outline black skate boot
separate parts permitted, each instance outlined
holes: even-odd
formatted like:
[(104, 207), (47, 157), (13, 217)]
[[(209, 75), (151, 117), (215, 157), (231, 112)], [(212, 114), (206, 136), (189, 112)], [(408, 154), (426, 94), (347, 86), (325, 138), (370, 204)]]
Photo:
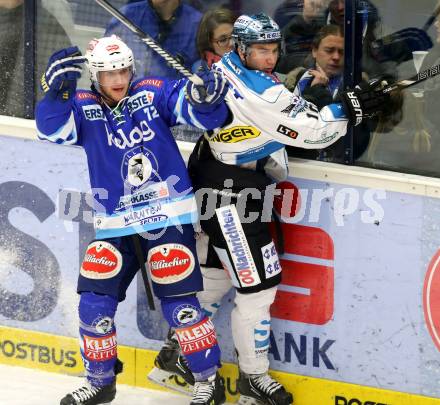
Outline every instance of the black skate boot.
[(293, 397), (291, 393), (287, 392), (283, 386), (275, 380), (268, 374), (248, 375), (240, 371), (239, 379), (237, 381), (237, 387), (240, 394), (240, 399), (237, 404), (244, 405), (289, 405), (293, 403)]
[(195, 382), (194, 386), (193, 395), (190, 405), (219, 405), (224, 404), (226, 400), (225, 393), (225, 388), (223, 380), (220, 377), (218, 373), (206, 381), (200, 381)]
[[(116, 380), (113, 383), (102, 387), (97, 387), (91, 386), (87, 381), (86, 385), (68, 394), (60, 401), (60, 405), (89, 405), (110, 404), (115, 397), (116, 393)], [(114, 369), (116, 375), (123, 371), (123, 363), (117, 358)]]
[(176, 374), (182, 377), (188, 385), (194, 385), (195, 381), (192, 373), (188, 366), (187, 361), (181, 353), (181, 349), (173, 331), (170, 330), (164, 345), (156, 357), (154, 363), (156, 367), (169, 373)]

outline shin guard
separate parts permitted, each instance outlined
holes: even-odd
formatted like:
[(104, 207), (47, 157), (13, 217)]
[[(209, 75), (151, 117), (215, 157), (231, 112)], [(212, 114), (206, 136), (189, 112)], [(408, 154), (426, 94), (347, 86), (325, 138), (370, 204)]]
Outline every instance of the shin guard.
[(195, 296), (189, 296), (167, 297), (161, 299), (161, 303), (164, 316), (168, 323), (175, 331), (179, 344), (191, 370), (193, 372), (195, 380), (205, 380), (209, 376), (214, 374), (220, 365), (220, 349), (218, 345), (214, 326), (212, 322), (204, 313), (200, 306), (199, 302)]
[(244, 294), (237, 291), (235, 299), (235, 307), (231, 314), (231, 326), (234, 344), (238, 354), (239, 369), (247, 374), (262, 374), (267, 372), (269, 368), (269, 362), (268, 355), (270, 339), (270, 307), (275, 298), (276, 290), (276, 286), (256, 293)]
[(79, 308), (81, 353), (86, 371), (88, 381), (94, 386), (100, 387), (111, 384), (115, 379), (115, 365), (117, 358), (117, 352), (116, 329), (114, 323), (114, 317), (118, 303), (115, 298), (105, 295), (100, 295), (89, 292), (83, 292), (80, 299)]

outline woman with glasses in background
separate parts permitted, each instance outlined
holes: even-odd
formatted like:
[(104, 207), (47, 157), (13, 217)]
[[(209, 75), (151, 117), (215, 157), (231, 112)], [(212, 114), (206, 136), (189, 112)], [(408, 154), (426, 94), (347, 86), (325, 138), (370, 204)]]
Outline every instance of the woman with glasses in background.
[(206, 12), (202, 18), (199, 27), (196, 39), (197, 43), (197, 48), (201, 59), (193, 64), (193, 71), (195, 72), (202, 66), (210, 68), (212, 64), (220, 60), (223, 55), (233, 49), (232, 31), (235, 18), (232, 12), (228, 9), (218, 8)]

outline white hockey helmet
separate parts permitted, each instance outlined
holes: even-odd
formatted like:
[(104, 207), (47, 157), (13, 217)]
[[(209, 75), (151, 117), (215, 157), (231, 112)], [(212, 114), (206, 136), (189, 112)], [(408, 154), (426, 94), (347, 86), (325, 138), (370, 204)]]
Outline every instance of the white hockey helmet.
[(134, 59), (132, 50), (118, 37), (114, 35), (111, 36), (98, 39), (94, 39), (89, 42), (86, 53), (87, 63), (90, 75), (90, 78), (95, 87), (99, 90), (99, 72), (115, 70), (131, 67), (132, 74), (132, 78), (135, 73)]

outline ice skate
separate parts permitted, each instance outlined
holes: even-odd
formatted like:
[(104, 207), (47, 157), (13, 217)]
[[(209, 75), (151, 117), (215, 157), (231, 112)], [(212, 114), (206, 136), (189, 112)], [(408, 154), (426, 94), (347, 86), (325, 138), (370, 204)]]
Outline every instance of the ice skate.
[(225, 388), (223, 380), (220, 377), (218, 373), (206, 381), (200, 381), (195, 382), (194, 386), (193, 395), (190, 405), (220, 405), (226, 402), (225, 392)]
[[(187, 395), (192, 395), (192, 387), (195, 383), (193, 375), (188, 366), (185, 358), (182, 356), (179, 344), (172, 330), (170, 330), (164, 345), (156, 357), (154, 362), (156, 367), (148, 374), (148, 379), (158, 384)], [(178, 380), (178, 378), (182, 379), (185, 384)]]
[(75, 390), (68, 394), (61, 400), (60, 405), (91, 405), (106, 404), (110, 404), (115, 397), (116, 393), (116, 382), (113, 382), (112, 384), (101, 387), (96, 387), (92, 386), (88, 383), (82, 387)]
[(268, 374), (248, 375), (244, 373), (240, 372), (239, 378), (237, 381), (237, 387), (240, 394), (240, 398), (237, 404), (244, 405), (289, 405), (293, 403), (293, 398), (292, 394), (286, 391), (285, 388)]
[[(113, 383), (102, 387), (94, 387), (87, 382), (84, 386), (77, 389), (68, 394), (60, 401), (60, 405), (99, 405), (110, 404), (116, 396), (116, 379)], [(114, 368), (115, 376), (123, 371), (123, 363), (117, 358)]]

